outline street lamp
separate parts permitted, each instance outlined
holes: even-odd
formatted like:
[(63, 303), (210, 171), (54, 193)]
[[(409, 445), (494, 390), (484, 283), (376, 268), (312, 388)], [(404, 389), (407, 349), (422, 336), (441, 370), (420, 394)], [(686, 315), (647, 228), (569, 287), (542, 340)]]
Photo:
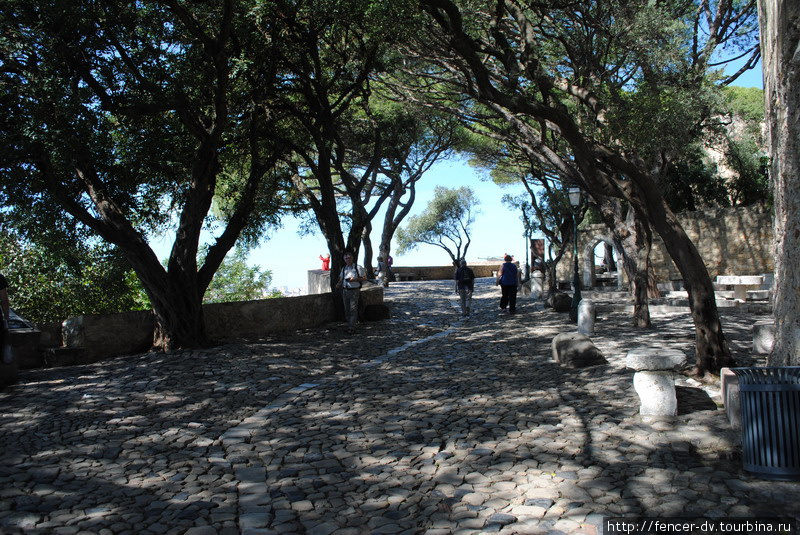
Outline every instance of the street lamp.
[(581, 202), (581, 190), (577, 187), (571, 187), (568, 191), (569, 200), (570, 204), (573, 208), (573, 231), (574, 245), (573, 256), (574, 262), (573, 285), (573, 296), (570, 313), (570, 319), (577, 323), (578, 315), (578, 305), (582, 298), (580, 291), (580, 283), (578, 267), (578, 250), (577, 227), (577, 209)]
[(526, 255), (525, 260), (525, 265), (524, 282), (527, 282), (530, 278), (531, 272), (529, 258), (531, 246), (531, 224), (526, 211), (527, 203), (522, 206), (522, 216), (524, 227), (525, 247), (524, 247)]

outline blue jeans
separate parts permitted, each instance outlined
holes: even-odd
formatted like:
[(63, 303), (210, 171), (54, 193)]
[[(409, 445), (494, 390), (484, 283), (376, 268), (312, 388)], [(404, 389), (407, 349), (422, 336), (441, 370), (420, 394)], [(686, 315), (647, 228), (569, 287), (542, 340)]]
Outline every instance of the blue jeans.
[(351, 329), (355, 328), (358, 318), (358, 304), (360, 292), (360, 288), (352, 289), (344, 288), (343, 293), (344, 311), (348, 326)]

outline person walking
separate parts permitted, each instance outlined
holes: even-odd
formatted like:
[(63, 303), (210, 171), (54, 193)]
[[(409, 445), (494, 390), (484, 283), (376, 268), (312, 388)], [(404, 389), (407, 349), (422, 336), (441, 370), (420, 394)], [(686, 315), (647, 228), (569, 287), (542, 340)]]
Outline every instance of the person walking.
[(342, 268), (337, 287), (342, 289), (345, 316), (348, 326), (347, 334), (353, 334), (356, 332), (355, 328), (358, 318), (358, 304), (362, 282), (366, 280), (364, 268), (355, 263), (353, 253), (348, 251), (344, 255), (345, 266)]
[(473, 271), (468, 267), (465, 259), (460, 259), (460, 266), (455, 272), (454, 278), (455, 280), (455, 291), (459, 294), (461, 310), (463, 316), (469, 316), (470, 312), (472, 295), (474, 290), (474, 282), (475, 276)]
[(500, 307), (504, 312), (508, 306), (509, 314), (515, 314), (516, 310), (516, 301), (517, 293), (520, 282), (520, 272), (517, 266), (512, 262), (513, 258), (509, 255), (504, 256), (504, 262), (500, 267), (497, 276), (497, 283), (501, 288), (501, 294)]
[(387, 268), (382, 256), (377, 256), (377, 262), (376, 275), (377, 283), (385, 287), (388, 287), (388, 273)]

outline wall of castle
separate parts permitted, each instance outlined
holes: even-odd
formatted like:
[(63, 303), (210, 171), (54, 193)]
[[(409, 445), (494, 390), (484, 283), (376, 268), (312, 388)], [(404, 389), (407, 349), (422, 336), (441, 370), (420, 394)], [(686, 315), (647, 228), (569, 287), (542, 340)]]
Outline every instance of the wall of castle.
[[(710, 209), (678, 214), (681, 224), (703, 258), (713, 280), (719, 275), (758, 275), (772, 273), (774, 269), (773, 233), (772, 214), (769, 209), (761, 205), (728, 209)], [(605, 240), (610, 240), (610, 234), (606, 226), (601, 224), (579, 228), (579, 258), (581, 262), (582, 280), (587, 283), (586, 268), (582, 261), (590, 259), (590, 253), (595, 245)], [(651, 261), (659, 283), (682, 279), (677, 268), (669, 256), (660, 237), (654, 235)], [(571, 280), (573, 265), (571, 249), (564, 256), (557, 269), (559, 281)]]

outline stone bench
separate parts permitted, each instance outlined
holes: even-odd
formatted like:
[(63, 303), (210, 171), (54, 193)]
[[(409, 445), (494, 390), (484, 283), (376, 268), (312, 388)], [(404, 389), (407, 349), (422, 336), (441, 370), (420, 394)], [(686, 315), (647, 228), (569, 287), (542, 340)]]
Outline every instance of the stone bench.
[(734, 290), (734, 296), (736, 300), (746, 301), (748, 289), (753, 289), (761, 286), (764, 282), (764, 276), (746, 276), (724, 275), (718, 275), (715, 282), (720, 285), (733, 286)]
[(645, 416), (677, 416), (677, 400), (675, 386), (675, 370), (679, 369), (686, 364), (686, 356), (681, 350), (660, 348), (640, 347), (629, 351), (626, 358), (626, 366), (636, 372), (633, 379), (635, 389), (640, 399), (640, 415)]

